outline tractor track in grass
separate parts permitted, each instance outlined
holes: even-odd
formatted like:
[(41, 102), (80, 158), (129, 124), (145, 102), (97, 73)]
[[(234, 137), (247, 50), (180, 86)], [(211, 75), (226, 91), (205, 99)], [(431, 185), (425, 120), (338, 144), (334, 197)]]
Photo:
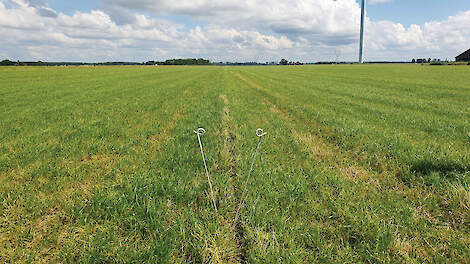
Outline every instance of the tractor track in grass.
[[(273, 93), (254, 81), (238, 73), (234, 73), (235, 76), (259, 92), (263, 97), (262, 102), (269, 107), (271, 112), (280, 117), (284, 122), (296, 144), (312, 158), (316, 162), (320, 162), (324, 164), (334, 164), (327, 166), (329, 170), (335, 171), (356, 183), (363, 183), (382, 190), (384, 186), (380, 186), (383, 179), (390, 176), (398, 173), (397, 168), (393, 168), (384, 163), (379, 172), (371, 168), (369, 169), (357, 163), (357, 161), (367, 161), (366, 153), (353, 150), (346, 153), (340, 149), (340, 146), (334, 145), (322, 139), (320, 135), (323, 133), (329, 134), (333, 133), (331, 128), (327, 127), (323, 127), (314, 120), (306, 120), (305, 116), (297, 112), (285, 109), (280, 107), (269, 98), (274, 98), (274, 100), (281, 101), (285, 100), (285, 97), (277, 93)], [(384, 187), (401, 194), (408, 195), (411, 190), (407, 186), (401, 185)], [(299, 123), (292, 120), (302, 120), (310, 124), (302, 127), (300, 132), (296, 126)], [(311, 129), (314, 132), (303, 132)]]
[(148, 136), (147, 138), (152, 144), (153, 148), (159, 151), (165, 139), (169, 135), (171, 130), (175, 127), (178, 122), (179, 121), (184, 117), (185, 113), (185, 109), (184, 107), (174, 112), (174, 113), (172, 117), (168, 123), (160, 129), (159, 133), (155, 134), (156, 135)]
[[(228, 183), (226, 192), (228, 195), (229, 204), (232, 209), (236, 209), (240, 201), (240, 190), (242, 189), (237, 188), (239, 182), (241, 182), (239, 178), (238, 165), (239, 161), (235, 153), (235, 141), (237, 140), (237, 136), (235, 132), (237, 129), (237, 125), (231, 120), (230, 102), (225, 94), (221, 94), (219, 97), (224, 103), (223, 111), (222, 115), (221, 132), (224, 142), (223, 147), (219, 154), (221, 163), (219, 169), (224, 173), (228, 173)], [(239, 263), (247, 263), (247, 247), (248, 245), (245, 237), (244, 230), (240, 218), (235, 222), (232, 221), (232, 227), (235, 238), (236, 249), (237, 255), (234, 260)], [(233, 215), (228, 218), (233, 220)]]
[(378, 180), (373, 178), (369, 171), (361, 166), (357, 165), (352, 165), (348, 158), (347, 158), (336, 148), (326, 143), (322, 139), (311, 133), (305, 133), (297, 131), (288, 114), (277, 107), (277, 105), (265, 98), (264, 103), (270, 107), (270, 111), (278, 115), (284, 122), (287, 128), (290, 130), (291, 136), (302, 150), (308, 153), (311, 158), (315, 161), (326, 163), (328, 162), (336, 165), (329, 166), (329, 169), (336, 170), (342, 175), (352, 180), (357, 184), (358, 180), (371, 184), (378, 188)]
[[(269, 107), (271, 112), (276, 114), (282, 119), (291, 133), (291, 136), (299, 147), (308, 153), (313, 160), (328, 163), (334, 164), (327, 167), (336, 171), (357, 183), (361, 182), (375, 187), (380, 189), (380, 182), (383, 178), (398, 174), (397, 168), (393, 168), (386, 164), (382, 164), (379, 172), (372, 168), (368, 169), (356, 162), (359, 161), (367, 161), (366, 153), (354, 149), (347, 152), (342, 151), (339, 146), (325, 141), (319, 135), (323, 133), (329, 134), (334, 133), (330, 127), (323, 127), (314, 120), (306, 120), (305, 116), (295, 111), (279, 107), (271, 98), (277, 101), (283, 101), (286, 97), (270, 91), (264, 87), (244, 76), (239, 73), (234, 73), (235, 76), (259, 92), (263, 97), (262, 102)], [(390, 189), (404, 194), (410, 189), (401, 184), (398, 186), (389, 186)], [(292, 120), (301, 120), (309, 124), (301, 127), (301, 131), (295, 125), (302, 122), (295, 122)], [(312, 132), (302, 132), (302, 131), (312, 130)]]
[[(171, 131), (174, 129), (178, 122), (182, 120), (185, 116), (186, 108), (185, 104), (182, 104), (177, 110), (173, 112), (172, 116), (170, 119), (156, 134), (147, 136), (146, 139), (150, 143), (153, 153), (158, 154), (160, 151), (163, 144), (167, 138), (171, 135)], [(184, 96), (190, 97), (190, 90), (188, 89), (183, 92)]]
[[(263, 103), (269, 107), (270, 111), (281, 118), (290, 132), (292, 137), (300, 148), (308, 153), (311, 158), (316, 161), (325, 162), (336, 160), (340, 160), (340, 163), (329, 168), (338, 171), (342, 175), (357, 182), (358, 180), (367, 181), (368, 184), (378, 185), (378, 181), (371, 176), (367, 169), (356, 165), (348, 165), (349, 161), (339, 150), (338, 148), (327, 143), (313, 133), (305, 133), (297, 131), (293, 122), (291, 114), (283, 110), (265, 96), (263, 99)], [(250, 80), (238, 73), (233, 74), (241, 80), (264, 94), (269, 94), (267, 90), (260, 85)], [(274, 95), (274, 97), (281, 100), (283, 99), (281, 95)], [(313, 121), (315, 130), (319, 128), (317, 123)]]
[(236, 169), (237, 161), (234, 152), (235, 144), (234, 144), (237, 137), (234, 132), (235, 128), (235, 124), (231, 123), (230, 110), (229, 105), (230, 103), (225, 94), (221, 94), (219, 98), (223, 100), (224, 106), (222, 116), (222, 135), (224, 138), (224, 143), (223, 148), (220, 154), (222, 160), (225, 164), (228, 171), (230, 177), (235, 178), (237, 174)]

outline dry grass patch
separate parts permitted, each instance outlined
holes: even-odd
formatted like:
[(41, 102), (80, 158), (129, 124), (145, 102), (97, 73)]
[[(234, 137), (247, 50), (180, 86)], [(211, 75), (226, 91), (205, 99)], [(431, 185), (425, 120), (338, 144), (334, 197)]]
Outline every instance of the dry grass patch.
[(329, 168), (335, 169), (342, 175), (355, 181), (360, 180), (370, 184), (379, 185), (378, 180), (371, 172), (364, 168), (355, 164), (346, 156), (340, 152), (338, 148), (327, 143), (317, 136), (311, 133), (301, 133), (296, 131), (288, 113), (284, 112), (273, 103), (267, 99), (264, 99), (264, 103), (270, 106), (270, 111), (278, 116), (285, 121), (286, 126), (290, 129), (292, 136), (301, 148), (308, 152), (311, 158), (323, 162), (328, 162), (334, 165)]
[(202, 263), (241, 263), (241, 253), (239, 247), (236, 242), (237, 240), (235, 233), (231, 224), (225, 221), (225, 223), (221, 223), (220, 228), (215, 234), (208, 234), (206, 228), (201, 225), (196, 225), (195, 230), (191, 234), (196, 241), (200, 241), (203, 245), (202, 252), (201, 250)]
[[(267, 89), (253, 81), (243, 76), (239, 73), (234, 73), (234, 76), (246, 83), (250, 86), (256, 89), (267, 93), (268, 91)], [(285, 99), (285, 96), (279, 93), (269, 90), (269, 94), (273, 95), (276, 98), (281, 99)]]
[(82, 157), (81, 161), (83, 164), (94, 163), (109, 163), (113, 161), (114, 161), (115, 156), (105, 155), (84, 155), (86, 156)]
[(153, 142), (155, 147), (158, 148), (161, 146), (162, 142), (165, 138), (167, 138), (170, 133), (170, 132), (175, 126), (177, 122), (181, 120), (184, 116), (184, 109), (182, 109), (174, 113), (171, 119), (165, 126), (161, 128), (160, 132), (156, 135), (150, 136), (147, 138), (152, 142)]
[(218, 97), (221, 99), (222, 99), (225, 105), (229, 105), (230, 103), (230, 102), (227, 97), (226, 95), (222, 94)]
[(292, 133), (294, 138), (304, 146), (306, 147), (313, 158), (322, 160), (329, 159), (333, 157), (333, 153), (330, 148), (329, 146), (328, 146), (323, 142), (315, 136), (311, 134), (303, 134), (296, 132), (298, 131), (293, 131)]

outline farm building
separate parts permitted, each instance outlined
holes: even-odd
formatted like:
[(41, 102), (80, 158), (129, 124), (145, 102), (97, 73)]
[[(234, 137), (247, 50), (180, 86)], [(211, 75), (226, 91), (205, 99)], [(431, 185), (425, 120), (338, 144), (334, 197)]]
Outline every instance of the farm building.
[(470, 49), (466, 51), (459, 55), (455, 58), (456, 60), (456, 62), (470, 62)]

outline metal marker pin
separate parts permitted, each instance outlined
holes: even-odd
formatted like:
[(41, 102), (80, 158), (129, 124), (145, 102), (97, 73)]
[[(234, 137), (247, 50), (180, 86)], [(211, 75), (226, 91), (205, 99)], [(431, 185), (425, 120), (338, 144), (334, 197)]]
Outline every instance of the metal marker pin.
[(241, 208), (244, 203), (245, 195), (247, 191), (247, 187), (249, 182), (250, 177), (252, 173), (254, 165), (260, 146), (262, 141), (260, 140), (268, 133), (265, 133), (263, 129), (259, 128), (256, 131), (256, 136), (258, 137), (259, 141), (254, 154), (249, 173), (247, 177), (247, 178), (240, 202), (237, 210), (235, 220), (235, 224), (237, 221), (239, 216), (239, 212)]
[(215, 208), (216, 213), (218, 212), (214, 196), (214, 194), (212, 186), (206, 161), (205, 156), (203, 149), (202, 141), (201, 140), (201, 136), (205, 134), (206, 132), (207, 131), (203, 128), (199, 128), (193, 133), (197, 134), (198, 140), (200, 147), (202, 157), (209, 185), (211, 194), (211, 196), (214, 208)]

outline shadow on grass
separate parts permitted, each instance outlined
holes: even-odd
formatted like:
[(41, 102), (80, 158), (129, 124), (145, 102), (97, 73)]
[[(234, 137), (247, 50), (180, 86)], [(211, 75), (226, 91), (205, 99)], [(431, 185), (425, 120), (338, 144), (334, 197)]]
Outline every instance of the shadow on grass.
[(418, 179), (421, 178), (425, 184), (430, 185), (438, 185), (445, 181), (453, 181), (458, 179), (459, 175), (465, 174), (470, 172), (470, 166), (461, 164), (448, 160), (438, 161), (420, 160), (416, 162), (411, 164), (409, 168), (409, 171), (401, 173), (400, 178), (403, 181), (408, 184), (412, 184), (414, 182)]
[(415, 173), (424, 175), (429, 174), (432, 172), (437, 172), (447, 176), (448, 174), (449, 176), (455, 173), (464, 173), (469, 171), (469, 166), (460, 164), (450, 161), (437, 161), (435, 162), (422, 160), (417, 162), (411, 166), (411, 171)]

